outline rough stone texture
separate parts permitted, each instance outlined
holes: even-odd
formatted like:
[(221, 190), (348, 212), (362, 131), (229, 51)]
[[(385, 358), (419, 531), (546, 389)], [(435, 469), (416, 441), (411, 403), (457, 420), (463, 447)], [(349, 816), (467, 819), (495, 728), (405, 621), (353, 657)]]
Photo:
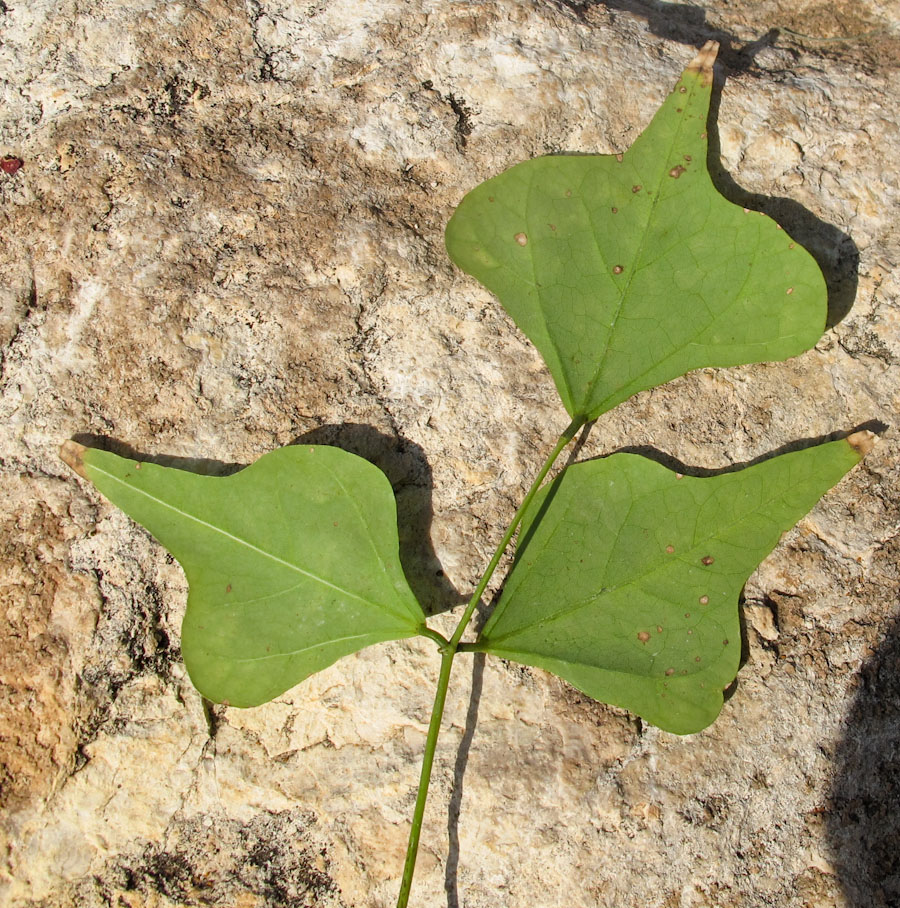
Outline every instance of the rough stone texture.
[(216, 711), (209, 726), (179, 660), (178, 629), (187, 591), (180, 569), (151, 539), (62, 466), (56, 449), (67, 436), (96, 436), (116, 449), (241, 464), (300, 437), (340, 444), (379, 462), (398, 489), (405, 562), (419, 596), (439, 613), (470, 591), (543, 455), (567, 420), (540, 360), (488, 294), (449, 265), (441, 229), (464, 192), (513, 162), (554, 150), (614, 152), (630, 145), (703, 40), (725, 41), (719, 70), (717, 182), (731, 199), (772, 214), (819, 255), (829, 280), (834, 325), (814, 351), (787, 363), (697, 372), (629, 401), (594, 427), (579, 456), (649, 446), (692, 468), (716, 468), (873, 420), (888, 424), (875, 451), (786, 537), (745, 588), (746, 664), (719, 721), (702, 734), (678, 739), (578, 695), (551, 676), (498, 661), (459, 657), (438, 753), (413, 900), (417, 906), (882, 907), (899, 904), (900, 636), (898, 629), (900, 338), (898, 178), (900, 55), (896, 5), (875, 0), (742, 0), (673, 4), (648, 0), (440, 1), (7, 0), (0, 4), (1, 152), (25, 161), (17, 174), (0, 173), (0, 341), (2, 345), (0, 741), (1, 901), (12, 908), (226, 906), (391, 906), (395, 897), (439, 656), (427, 640), (378, 646), (345, 660), (262, 709)]

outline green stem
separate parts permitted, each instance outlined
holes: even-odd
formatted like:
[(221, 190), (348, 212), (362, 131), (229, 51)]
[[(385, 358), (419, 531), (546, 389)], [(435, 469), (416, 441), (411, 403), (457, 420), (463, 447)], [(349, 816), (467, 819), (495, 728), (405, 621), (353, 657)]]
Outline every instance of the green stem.
[(443, 713), (452, 665), (455, 652), (447, 649), (442, 655), (441, 667), (425, 747), (416, 802), (409, 836), (409, 840), (397, 908), (406, 908), (408, 902), (417, 855), (418, 847), (434, 756)]
[(424, 626), (420, 632), (436, 641), (442, 654), (441, 667), (425, 746), (418, 790), (410, 832), (405, 864), (396, 908), (407, 908), (415, 866), (433, 762), (445, 704), (453, 660), (457, 652), (464, 647), (468, 652), (472, 645), (459, 643), (491, 578), (518, 527), (525, 512), (559, 455), (587, 420), (576, 417), (560, 436), (529, 489), (487, 566), (449, 642), (441, 634)]
[(451, 645), (455, 651), (466, 628), (493, 574), (517, 529), (526, 510), (561, 452), (572, 440), (586, 420), (577, 416), (563, 432), (545, 461), (515, 514), (505, 534), (498, 545), (469, 602), (450, 641)]

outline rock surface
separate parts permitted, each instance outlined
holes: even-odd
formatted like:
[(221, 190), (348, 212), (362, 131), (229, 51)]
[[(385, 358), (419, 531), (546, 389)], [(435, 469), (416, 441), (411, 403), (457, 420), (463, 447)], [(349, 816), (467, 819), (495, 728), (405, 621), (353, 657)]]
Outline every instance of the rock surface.
[(465, 191), (514, 162), (553, 151), (616, 152), (630, 145), (704, 40), (721, 40), (717, 183), (730, 199), (769, 212), (819, 256), (829, 281), (833, 325), (814, 351), (786, 363), (700, 371), (632, 399), (595, 425), (579, 456), (649, 445), (694, 468), (746, 462), (795, 441), (884, 422), (877, 448), (793, 530), (745, 587), (746, 664), (717, 724), (682, 739), (583, 698), (549, 675), (490, 659), (459, 657), (437, 758), (412, 904), (422, 906), (854, 906), (892, 906), (900, 900), (897, 803), (900, 798), (900, 634), (897, 623), (900, 499), (896, 420), (900, 407), (900, 175), (900, 37), (892, 4), (868, 0), (660, 3), (638, 0), (219, 2), (134, 0), (0, 2), (0, 152), (24, 163), (0, 174), (1, 421), (0, 641), (0, 901), (12, 908), (122, 906), (392, 906), (396, 894), (439, 656), (427, 640), (375, 646), (328, 669), (262, 709), (216, 709), (209, 725), (179, 659), (178, 630), (187, 590), (179, 567), (142, 531), (61, 465), (56, 450), (70, 436), (144, 453), (241, 464), (299, 438), (343, 445), (382, 465), (398, 492), (405, 563), (416, 591), (435, 613), (453, 607), (471, 590), (544, 454), (567, 421), (542, 362), (488, 294), (450, 266), (443, 249), (442, 228)]

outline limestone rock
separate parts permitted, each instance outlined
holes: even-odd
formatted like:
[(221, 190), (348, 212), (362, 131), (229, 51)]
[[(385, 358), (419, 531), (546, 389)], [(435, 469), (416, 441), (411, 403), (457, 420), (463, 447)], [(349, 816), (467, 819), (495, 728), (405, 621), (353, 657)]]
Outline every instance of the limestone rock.
[[(543, 455), (567, 421), (542, 362), (490, 295), (452, 268), (443, 250), (442, 227), (466, 190), (515, 162), (552, 151), (615, 153), (631, 144), (703, 41), (721, 40), (715, 178), (729, 199), (770, 213), (818, 256), (829, 280), (832, 326), (815, 350), (790, 362), (694, 373), (630, 400), (597, 423), (579, 456), (649, 445), (690, 466), (711, 468), (749, 461), (797, 440), (895, 420), (900, 408), (899, 41), (893, 5), (872, 0), (658, 3), (581, 0), (365, 0), (361, 2), (35, 0), (0, 4), (0, 153), (24, 161), (17, 173), (0, 172), (0, 420), (0, 598), (5, 630), (0, 647), (1, 902), (11, 908), (229, 906), (392, 906), (396, 893), (439, 658), (429, 641), (385, 644), (346, 659), (261, 709), (203, 711), (179, 661), (178, 634), (187, 591), (181, 570), (148, 536), (62, 466), (56, 450), (70, 436), (144, 453), (207, 460), (205, 470), (243, 463), (299, 438), (342, 445), (379, 463), (397, 488), (406, 567), (419, 597), (438, 613), (469, 594)], [(896, 600), (900, 514), (896, 427), (888, 426), (873, 453), (783, 540), (746, 587), (746, 663), (720, 720), (702, 734), (679, 739), (582, 697), (551, 676), (496, 660), (459, 657), (440, 741), (412, 903), (421, 906), (890, 906), (900, 900), (896, 756), (900, 734)]]

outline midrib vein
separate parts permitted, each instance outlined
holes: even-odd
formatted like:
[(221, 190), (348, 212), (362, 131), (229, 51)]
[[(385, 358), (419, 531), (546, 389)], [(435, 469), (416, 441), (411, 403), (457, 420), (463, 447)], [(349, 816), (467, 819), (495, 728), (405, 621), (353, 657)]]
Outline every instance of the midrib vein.
[(275, 555), (262, 549), (248, 541), (228, 532), (145, 491), (127, 483), (118, 477), (99, 466), (91, 464), (89, 468), (130, 491), (143, 497), (157, 505), (249, 549), (269, 560), (337, 592), (384, 611), (390, 611), (381, 605), (333, 583)]

